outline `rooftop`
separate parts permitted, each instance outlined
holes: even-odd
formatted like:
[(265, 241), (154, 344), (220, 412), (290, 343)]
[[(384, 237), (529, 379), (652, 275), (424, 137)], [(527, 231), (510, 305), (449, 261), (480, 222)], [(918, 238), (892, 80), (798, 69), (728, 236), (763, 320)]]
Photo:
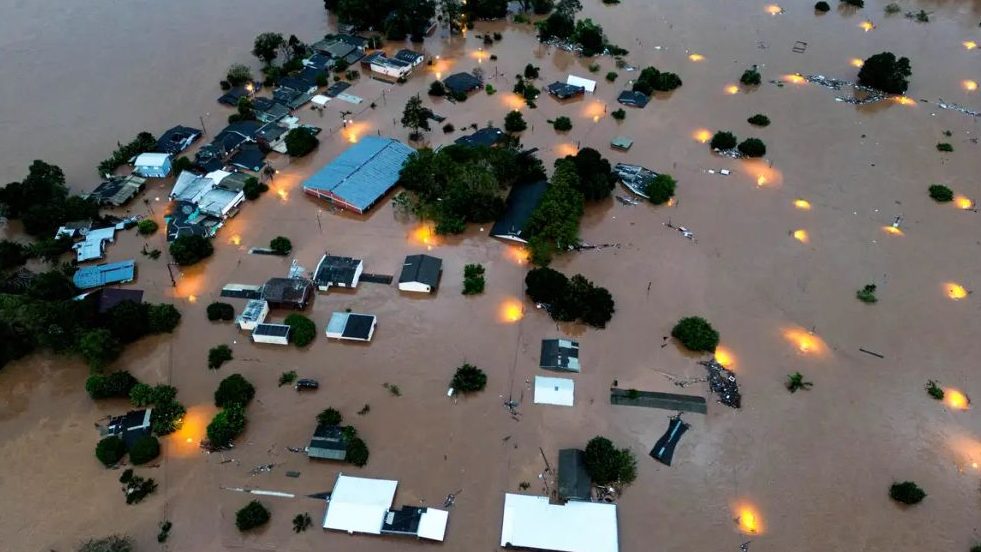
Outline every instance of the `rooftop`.
[(481, 80), (469, 73), (462, 72), (451, 75), (442, 81), (444, 86), (452, 92), (457, 93), (465, 93), (478, 88), (484, 85)]
[(574, 380), (566, 378), (556, 378), (552, 377), (536, 376), (534, 382), (534, 404), (545, 404), (563, 406), (574, 406)]
[(547, 497), (522, 495), (507, 493), (505, 497), (504, 512), (500, 546), (521, 547), (564, 552), (615, 552), (619, 551), (616, 504), (571, 501), (563, 505), (551, 505)]
[(327, 337), (332, 337), (355, 340), (368, 341), (371, 339), (376, 319), (375, 315), (368, 315), (355, 313), (341, 312), (333, 312), (326, 328)]
[(291, 327), (284, 324), (272, 324), (260, 323), (255, 328), (252, 335), (258, 335), (276, 337), (288, 337)]
[(122, 288), (103, 288), (97, 292), (97, 309), (99, 313), (105, 313), (115, 306), (123, 302), (130, 301), (136, 303), (141, 303), (144, 294), (143, 290)]
[(406, 256), (398, 283), (418, 282), (429, 286), (435, 290), (438, 286), (439, 281), (442, 268), (442, 260), (433, 256), (421, 254)]
[(454, 141), (455, 144), (476, 147), (482, 146), (487, 147), (495, 145), (504, 138), (505, 134), (501, 129), (494, 127), (486, 127), (478, 130), (472, 134), (460, 137)]
[(369, 209), (397, 183), (402, 166), (408, 157), (414, 150), (395, 139), (367, 136), (346, 150), (319, 171), (306, 180), (303, 189), (326, 199), (334, 198), (362, 213)]
[(531, 215), (540, 203), (548, 185), (548, 181), (538, 181), (540, 182), (514, 184), (507, 198), (505, 210), (503, 214), (494, 224), (490, 232), (490, 236), (527, 243), (527, 237), (524, 233), (527, 223)]
[(362, 264), (362, 260), (349, 257), (334, 256), (325, 254), (319, 262), (314, 275), (314, 281), (318, 286), (339, 285), (343, 285), (349, 287), (353, 286), (358, 269)]
[(393, 502), (398, 482), (391, 480), (373, 479), (347, 476), (339, 474), (330, 496), (323, 523), (324, 528), (344, 531), (374, 534), (380, 534), (388, 511)]
[(338, 426), (330, 426), (318, 423), (307, 450), (308, 457), (312, 458), (342, 461), (346, 459), (346, 452), (347, 444), (342, 428)]
[(133, 174), (125, 177), (113, 177), (103, 182), (92, 191), (85, 196), (94, 200), (101, 205), (122, 206), (133, 198), (138, 192), (142, 190), (146, 182), (145, 178)]
[(561, 449), (559, 453), (558, 480), (558, 496), (564, 500), (577, 500), (590, 501), (591, 495), (592, 481), (585, 467), (585, 452), (578, 449)]
[(203, 134), (200, 130), (188, 127), (178, 125), (167, 130), (158, 138), (156, 149), (160, 152), (171, 154), (176, 154), (182, 152)]
[(295, 278), (271, 278), (263, 287), (262, 298), (272, 304), (294, 304), (304, 308), (312, 291), (312, 284), (306, 280)]
[(109, 263), (86, 267), (79, 268), (73, 276), (73, 281), (76, 287), (80, 289), (89, 289), (116, 283), (123, 283), (131, 281), (135, 278), (135, 261), (130, 260), (119, 262)]
[(546, 89), (548, 93), (560, 99), (567, 99), (585, 93), (585, 87), (560, 82), (556, 81), (548, 85)]
[(568, 339), (544, 339), (541, 344), (540, 367), (544, 369), (573, 372), (580, 372), (579, 355), (579, 343)]

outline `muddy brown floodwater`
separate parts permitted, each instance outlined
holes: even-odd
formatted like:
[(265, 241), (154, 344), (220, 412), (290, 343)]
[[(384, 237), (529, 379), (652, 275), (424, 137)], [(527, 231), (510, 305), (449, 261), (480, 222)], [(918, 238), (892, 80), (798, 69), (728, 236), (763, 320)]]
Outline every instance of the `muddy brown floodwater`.
[[(622, 551), (734, 551), (747, 540), (754, 551), (966, 550), (978, 540), (981, 422), (975, 410), (960, 411), (930, 399), (922, 389), (928, 378), (981, 397), (976, 360), (981, 357), (977, 297), (948, 298), (951, 282), (972, 290), (981, 285), (979, 214), (927, 198), (929, 183), (943, 183), (968, 198), (981, 199), (976, 120), (918, 100), (944, 100), (979, 109), (979, 93), (962, 87), (963, 80), (981, 81), (981, 53), (962, 44), (981, 41), (979, 2), (915, 2), (902, 8), (932, 11), (930, 24), (884, 14), (882, 0), (816, 17), (808, 2), (783, 3), (780, 15), (766, 3), (629, 2), (612, 7), (588, 0), (583, 14), (602, 24), (611, 40), (631, 50), (629, 63), (678, 72), (685, 86), (616, 122), (608, 115), (630, 74), (600, 57), (597, 93), (565, 104), (543, 96), (534, 110), (522, 108), (530, 127), (521, 138), (548, 163), (587, 144), (612, 160), (640, 163), (680, 181), (674, 207), (624, 206), (611, 199), (589, 207), (580, 232), (584, 241), (622, 246), (564, 255), (555, 267), (586, 276), (612, 290), (618, 311), (606, 330), (556, 326), (524, 299), (521, 256), (476, 227), (454, 240), (428, 240), (386, 202), (364, 218), (336, 214), (301, 193), (302, 180), (366, 133), (407, 138), (394, 124), (408, 96), (418, 93), (458, 128), (497, 122), (518, 102), (507, 91), (527, 61), (542, 66), (540, 87), (571, 72), (586, 77), (588, 61), (538, 45), (529, 26), (483, 22), (464, 37), (430, 36), (423, 49), (440, 60), (398, 87), (362, 78), (349, 92), (365, 98), (349, 128), (339, 129), (341, 105), (333, 101), (323, 115), (303, 109), (302, 119), (325, 128), (318, 152), (304, 160), (271, 159), (280, 172), (267, 196), (248, 205), (217, 235), (215, 256), (181, 274), (172, 289), (164, 262), (139, 256), (144, 240), (128, 232), (108, 251), (110, 260), (135, 258), (147, 300), (177, 302), (185, 317), (174, 335), (149, 338), (131, 346), (117, 364), (144, 381), (173, 383), (190, 411), (184, 429), (164, 441), (164, 458), (142, 472), (161, 483), (157, 493), (138, 506), (125, 506), (114, 471), (104, 471), (93, 457), (98, 419), (126, 409), (124, 402), (93, 403), (82, 391), (86, 368), (74, 359), (36, 354), (0, 371), (0, 530), (6, 551), (70, 550), (83, 538), (118, 532), (133, 535), (142, 550), (155, 550), (158, 522), (173, 521), (169, 550), (496, 550), (505, 493), (528, 481), (540, 493), (541, 448), (554, 464), (559, 448), (581, 446), (595, 434), (606, 435), (638, 455), (638, 478), (618, 501)], [(205, 125), (210, 136), (231, 111), (216, 104), (220, 74), (232, 62), (249, 62), (250, 42), (259, 31), (279, 31), (311, 41), (330, 27), (318, 1), (82, 2), (0, 0), (0, 122), (0, 179), (19, 179), (35, 157), (63, 166), (76, 191), (96, 185), (95, 166), (116, 144), (145, 129), (157, 133), (174, 124)], [(375, 341), (365, 347), (318, 340), (306, 350), (255, 345), (230, 325), (207, 323), (203, 309), (227, 282), (258, 283), (287, 272), (289, 260), (246, 254), (279, 234), (292, 238), (297, 262), (311, 269), (325, 250), (363, 258), (369, 272), (396, 273), (405, 254), (430, 250), (445, 260), (442, 286), (434, 297), (415, 298), (377, 284), (317, 296), (310, 313), (321, 332), (331, 312), (348, 308), (380, 317)], [(400, 480), (397, 503), (438, 505), (447, 493), (460, 490), (443, 545), (394, 538), (291, 531), (290, 518), (308, 511), (318, 524), (325, 506), (320, 500), (265, 498), (273, 522), (246, 537), (234, 530), (234, 512), (250, 498), (225, 487), (252, 487), (306, 495), (328, 490), (341, 471)], [(677, 391), (666, 376), (702, 377), (696, 358), (661, 344), (676, 319), (694, 313), (711, 319), (742, 385), (745, 400), (739, 412), (711, 402), (707, 416), (695, 415), (669, 469), (646, 456), (671, 412), (609, 405), (608, 386)], [(747, 66), (760, 63), (765, 82), (798, 72), (854, 79), (853, 60), (886, 50), (912, 58), (911, 105), (891, 101), (862, 108), (834, 101), (834, 92), (809, 83), (726, 92)], [(580, 339), (583, 359), (573, 408), (534, 406), (528, 383), (537, 373), (539, 339), (565, 334)], [(225, 456), (201, 454), (196, 445), (213, 413), (212, 394), (222, 376), (244, 373), (257, 387), (246, 432)], [(285, 448), (306, 445), (317, 413), (328, 405), (339, 409), (368, 442), (372, 457), (364, 469), (309, 461)], [(432, 79), (481, 66), (499, 93), (454, 105), (423, 94)], [(766, 140), (769, 161), (743, 162), (713, 156), (697, 132), (722, 128)], [(490, 375), (485, 392), (457, 400), (446, 398), (446, 383), (463, 360), (476, 364)], [(922, 504), (905, 510), (889, 501), (886, 489), (895, 480), (916, 480), (929, 494)], [(172, 180), (155, 182), (129, 209), (161, 219)], [(487, 268), (487, 290), (473, 299), (461, 296), (463, 265), (474, 261)], [(320, 391), (300, 395), (276, 384), (280, 373), (291, 369), (321, 381)], [(206, 350), (221, 342), (233, 347), (235, 359), (216, 372), (206, 370)], [(787, 373), (802, 371), (815, 387), (792, 395), (782, 387)], [(858, 303), (854, 292), (871, 281), (879, 287), (879, 304)], [(483, 51), (474, 33), (502, 31), (504, 40)], [(555, 133), (546, 121), (562, 114), (574, 120), (570, 133)], [(636, 140), (627, 154), (607, 147), (617, 134)], [(669, 220), (695, 231), (694, 244), (662, 225)], [(761, 130), (744, 121), (759, 112), (774, 122)], [(501, 405), (507, 396), (520, 402), (518, 422)], [(426, 138), (434, 145), (452, 141), (437, 128)], [(251, 467), (275, 463), (272, 473), (248, 476)], [(900, 214), (902, 234), (883, 231)], [(952, 155), (935, 151), (940, 140), (954, 144)], [(505, 312), (510, 301), (522, 305), (522, 317)], [(402, 396), (392, 396), (382, 384), (398, 384)], [(611, 69), (620, 75), (612, 85), (601, 78)], [(164, 250), (161, 234), (145, 241)]]

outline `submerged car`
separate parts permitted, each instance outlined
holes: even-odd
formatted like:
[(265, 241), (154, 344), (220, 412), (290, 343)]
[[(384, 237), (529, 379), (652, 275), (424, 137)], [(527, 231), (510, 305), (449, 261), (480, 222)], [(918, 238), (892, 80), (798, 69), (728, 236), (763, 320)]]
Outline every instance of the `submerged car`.
[(317, 380), (311, 379), (299, 379), (294, 386), (296, 391), (311, 390), (315, 390), (319, 388), (319, 384)]

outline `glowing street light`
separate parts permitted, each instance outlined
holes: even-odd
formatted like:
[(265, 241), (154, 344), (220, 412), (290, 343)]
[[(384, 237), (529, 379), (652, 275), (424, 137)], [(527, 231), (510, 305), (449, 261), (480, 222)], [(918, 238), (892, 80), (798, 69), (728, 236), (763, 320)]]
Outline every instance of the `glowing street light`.
[(731, 350), (727, 347), (720, 345), (715, 349), (714, 356), (715, 360), (724, 367), (731, 370), (736, 363), (735, 356)]
[(968, 410), (970, 406), (970, 399), (966, 394), (954, 388), (945, 388), (943, 402), (950, 408), (957, 410)]
[(802, 243), (809, 243), (810, 239), (809, 235), (807, 231), (802, 229), (797, 230), (793, 231), (792, 235), (794, 239)]
[(899, 236), (903, 236), (905, 234), (900, 227), (891, 225), (886, 225), (881, 228), (887, 233), (893, 235)]
[(734, 95), (739, 93), (739, 88), (737, 85), (731, 84), (732, 85), (727, 85), (725, 88), (725, 92), (730, 95)]
[(797, 199), (793, 202), (795, 207), (800, 210), (810, 210), (811, 206), (810, 202), (804, 199)]
[(862, 28), (864, 32), (869, 32), (876, 28), (875, 27), (875, 26), (871, 21), (868, 20), (864, 21), (859, 24), (860, 28)]
[(965, 210), (971, 210), (974, 206), (974, 202), (969, 198), (965, 196), (961, 195), (957, 195), (954, 200), (955, 205), (959, 208)]
[(863, 67), (864, 63), (863, 59), (857, 58), (853, 58), (850, 60), (850, 64), (854, 67), (859, 68)]
[(976, 49), (978, 46), (976, 42), (972, 40), (969, 40), (962, 42), (962, 46), (963, 45), (965, 49), (970, 50)]
[(692, 135), (695, 140), (703, 144), (709, 142), (712, 136), (712, 134), (709, 130), (705, 129), (698, 129)]
[(765, 7), (766, 12), (772, 16), (774, 16), (783, 13), (783, 8), (776, 4), (772, 4)]
[(969, 293), (965, 287), (955, 282), (949, 282), (944, 284), (945, 290), (948, 297), (953, 300), (960, 300), (966, 298)]
[(971, 80), (963, 80), (962, 83), (962, 87), (967, 91), (978, 91), (978, 82)]
[(704, 55), (697, 53), (693, 53), (688, 56), (690, 61), (695, 62), (699, 62), (704, 60), (705, 59)]

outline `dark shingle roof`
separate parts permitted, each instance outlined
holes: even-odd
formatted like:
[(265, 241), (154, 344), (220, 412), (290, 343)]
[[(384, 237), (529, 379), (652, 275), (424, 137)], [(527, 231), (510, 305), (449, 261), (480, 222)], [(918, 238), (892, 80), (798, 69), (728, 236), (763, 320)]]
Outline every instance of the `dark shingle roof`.
[(164, 132), (157, 141), (156, 151), (164, 153), (175, 154), (179, 153), (185, 149), (203, 134), (200, 130), (188, 127), (178, 125)]
[(314, 280), (315, 283), (322, 286), (329, 285), (343, 284), (347, 286), (353, 285), (354, 276), (359, 265), (361, 264), (361, 260), (348, 257), (325, 255), (318, 265)]
[(398, 283), (417, 282), (430, 286), (434, 291), (438, 286), (442, 266), (442, 262), (440, 258), (422, 254), (406, 256)]
[(579, 346), (578, 342), (564, 339), (544, 339), (541, 345), (540, 368), (547, 369), (575, 372), (580, 372), (579, 360)]
[(583, 451), (578, 449), (561, 449), (559, 453), (558, 482), (558, 493), (560, 498), (567, 500), (589, 500), (591, 496), (591, 480), (585, 468), (585, 455)]
[(584, 87), (569, 84), (556, 81), (546, 87), (546, 90), (552, 95), (560, 99), (567, 99), (584, 93), (585, 91)]
[(648, 96), (640, 92), (625, 90), (619, 94), (617, 101), (622, 104), (641, 108), (645, 107), (649, 100)]
[(520, 184), (514, 185), (507, 198), (505, 212), (494, 224), (490, 232), (490, 236), (527, 242), (528, 236), (524, 235), (525, 227), (532, 213), (539, 204), (548, 186), (546, 181)]
[(143, 290), (136, 289), (116, 288), (104, 288), (98, 292), (98, 313), (104, 313), (108, 311), (118, 304), (128, 301), (136, 303), (141, 303), (144, 294)]
[(447, 77), (443, 82), (444, 86), (452, 92), (460, 92), (465, 93), (481, 87), (483, 83), (477, 78), (469, 73), (460, 72)]
[(312, 284), (307, 280), (292, 278), (272, 278), (263, 286), (262, 298), (270, 303), (285, 304), (293, 304), (304, 308), (312, 290)]
[(346, 452), (347, 442), (344, 436), (342, 428), (335, 426), (329, 426), (318, 423), (307, 450), (308, 457), (313, 458), (335, 460), (342, 461), (346, 459)]
[(288, 337), (291, 328), (289, 325), (281, 324), (267, 324), (263, 323), (257, 325), (252, 333), (264, 336), (283, 337)]
[(469, 135), (461, 137), (455, 140), (454, 144), (476, 147), (482, 146), (489, 147), (494, 145), (501, 141), (505, 135), (501, 129), (494, 127), (485, 127)]
[(367, 340), (371, 333), (371, 329), (375, 319), (374, 316), (357, 314), (351, 313), (348, 317), (343, 333), (343, 337)]

